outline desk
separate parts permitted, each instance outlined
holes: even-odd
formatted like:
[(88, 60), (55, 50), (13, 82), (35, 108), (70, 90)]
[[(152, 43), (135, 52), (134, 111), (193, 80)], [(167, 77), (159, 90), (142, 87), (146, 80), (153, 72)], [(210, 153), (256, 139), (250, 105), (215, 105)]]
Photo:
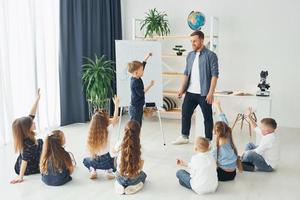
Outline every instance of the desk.
[[(263, 118), (267, 117), (271, 117), (271, 105), (272, 101), (271, 97), (248, 96), (240, 96), (232, 95), (216, 94), (215, 93), (214, 98), (220, 100), (222, 108), (224, 112), (227, 116), (231, 126), (233, 121), (234, 121), (238, 113), (244, 113), (244, 112), (247, 108), (248, 107), (252, 107), (257, 117), (258, 123), (259, 125), (260, 120)], [(205, 136), (204, 131), (204, 121), (201, 109), (200, 110), (199, 105), (196, 110), (195, 125), (195, 136)], [(256, 135), (256, 143), (257, 145), (260, 141), (261, 137), (260, 135)], [(214, 117), (214, 123), (217, 120), (215, 116)], [(239, 124), (237, 124), (235, 128), (239, 128)]]

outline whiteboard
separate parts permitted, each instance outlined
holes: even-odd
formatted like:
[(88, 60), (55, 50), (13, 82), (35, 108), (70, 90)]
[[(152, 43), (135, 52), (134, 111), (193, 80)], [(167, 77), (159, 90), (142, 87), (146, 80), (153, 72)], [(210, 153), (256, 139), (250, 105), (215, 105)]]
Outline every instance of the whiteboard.
[(134, 60), (143, 61), (146, 55), (151, 51), (153, 55), (148, 59), (142, 79), (145, 87), (150, 84), (151, 79), (155, 81), (154, 85), (145, 95), (146, 103), (151, 102), (155, 102), (157, 106), (163, 107), (163, 97), (162, 74), (161, 47), (161, 43), (156, 41), (145, 41), (123, 40), (115, 40), (116, 48), (116, 70), (117, 94), (120, 98), (120, 106), (122, 107), (129, 106), (131, 98), (130, 83), (131, 76), (128, 72), (128, 63)]

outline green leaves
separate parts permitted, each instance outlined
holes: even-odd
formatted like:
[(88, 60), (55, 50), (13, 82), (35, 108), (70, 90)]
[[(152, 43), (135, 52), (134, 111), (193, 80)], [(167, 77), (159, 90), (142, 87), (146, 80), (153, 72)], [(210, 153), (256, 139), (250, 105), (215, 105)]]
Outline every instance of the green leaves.
[(94, 60), (86, 57), (86, 63), (82, 65), (82, 82), (86, 96), (87, 100), (91, 103), (93, 107), (99, 108), (103, 108), (107, 104), (107, 100), (113, 92), (111, 85), (114, 80), (115, 69), (113, 71), (113, 61), (109, 60), (103, 55), (99, 58), (96, 54)]
[(155, 7), (154, 9), (150, 9), (148, 13), (146, 13), (146, 15), (145, 19), (141, 21), (141, 26), (140, 30), (144, 30), (142, 29), (146, 28), (145, 38), (148, 36), (153, 37), (154, 33), (160, 36), (168, 35), (170, 33), (169, 24), (168, 20), (166, 19), (167, 15), (167, 14), (163, 12), (158, 12)]

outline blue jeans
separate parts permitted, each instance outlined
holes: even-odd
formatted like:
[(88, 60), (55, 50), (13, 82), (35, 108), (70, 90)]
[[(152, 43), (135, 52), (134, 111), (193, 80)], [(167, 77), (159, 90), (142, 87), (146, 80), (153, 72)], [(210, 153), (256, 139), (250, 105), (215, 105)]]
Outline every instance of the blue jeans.
[(63, 185), (68, 182), (72, 180), (72, 178), (69, 173), (68, 170), (65, 169), (61, 172), (55, 172), (57, 173), (51, 172), (47, 172), (50, 174), (42, 174), (42, 181), (47, 185), (54, 186), (58, 186)]
[(134, 106), (132, 105), (130, 106), (129, 107), (129, 111), (130, 119), (133, 120), (137, 121), (140, 125), (141, 127), (142, 125), (143, 109), (143, 105), (138, 106)]
[(95, 169), (108, 170), (113, 169), (111, 170), (115, 171), (114, 162), (114, 158), (111, 157), (109, 152), (105, 154), (100, 156), (96, 156), (95, 158), (88, 157), (84, 158), (83, 162), (84, 166), (88, 169), (91, 167)]
[(191, 178), (189, 173), (185, 170), (181, 169), (182, 170), (178, 170), (176, 173), (176, 176), (179, 180), (180, 185), (181, 185), (189, 189), (192, 189), (191, 186), (190, 182)]
[(121, 185), (126, 188), (127, 187), (133, 185), (135, 185), (141, 182), (144, 183), (145, 183), (146, 178), (147, 176), (145, 172), (141, 171), (139, 175), (137, 177), (133, 178), (129, 178), (121, 176), (117, 171), (117, 174), (116, 179), (120, 185)]
[(268, 165), (263, 157), (255, 152), (256, 151), (250, 151), (253, 150), (257, 147), (256, 145), (252, 143), (248, 143), (245, 148), (246, 152), (243, 154), (242, 158), (242, 162), (250, 163), (256, 167), (258, 171), (268, 172), (272, 172), (273, 170), (273, 168), (269, 165)]

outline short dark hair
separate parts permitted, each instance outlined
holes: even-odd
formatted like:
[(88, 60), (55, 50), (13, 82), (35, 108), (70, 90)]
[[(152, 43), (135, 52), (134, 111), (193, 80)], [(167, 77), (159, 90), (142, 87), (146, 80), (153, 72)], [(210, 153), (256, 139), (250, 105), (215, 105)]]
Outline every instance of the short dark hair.
[(261, 121), (261, 123), (271, 127), (275, 130), (277, 128), (277, 124), (275, 120), (272, 118), (263, 118)]
[(193, 34), (192, 32), (190, 36), (194, 36), (197, 35), (200, 39), (204, 39), (204, 33), (202, 31), (198, 30), (194, 31)]

